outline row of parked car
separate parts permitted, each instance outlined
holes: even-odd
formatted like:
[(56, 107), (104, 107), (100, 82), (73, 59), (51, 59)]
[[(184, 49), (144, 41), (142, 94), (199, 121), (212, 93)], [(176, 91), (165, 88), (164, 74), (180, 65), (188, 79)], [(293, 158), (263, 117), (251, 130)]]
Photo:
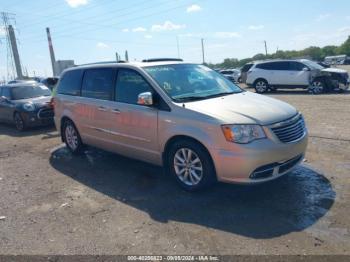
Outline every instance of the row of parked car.
[(84, 146), (89, 145), (164, 167), (167, 173), (172, 175), (181, 187), (190, 191), (201, 189), (219, 181), (231, 183), (254, 184), (269, 181), (288, 173), (303, 159), (307, 144), (307, 131), (303, 117), (299, 111), (287, 103), (265, 96), (246, 91), (230, 81), (220, 74), (202, 65), (186, 63), (177, 59), (149, 59), (142, 62), (93, 64), (68, 69), (62, 75), (52, 100), (50, 89), (40, 83), (17, 83), (0, 86), (0, 117), (8, 122), (14, 121), (19, 130), (23, 130), (31, 124), (54, 120), (56, 127), (67, 147), (75, 155), (83, 151)]
[[(239, 73), (235, 70), (221, 70), (220, 72), (229, 79), (235, 82), (244, 82), (250, 87), (254, 87), (257, 93), (263, 93), (276, 90), (280, 88), (299, 88), (308, 89), (309, 93), (318, 94), (333, 91), (343, 91), (349, 89), (349, 75), (346, 70), (335, 68), (330, 68), (306, 59), (301, 59), (297, 60), (282, 60), (258, 61), (249, 63), (242, 67)], [(232, 72), (236, 72), (235, 75), (239, 77), (234, 78)]]

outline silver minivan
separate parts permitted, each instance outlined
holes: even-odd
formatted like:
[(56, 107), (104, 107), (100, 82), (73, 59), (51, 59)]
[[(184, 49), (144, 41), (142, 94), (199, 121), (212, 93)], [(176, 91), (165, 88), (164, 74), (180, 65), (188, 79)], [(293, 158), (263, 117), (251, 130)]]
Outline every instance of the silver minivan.
[(141, 62), (93, 64), (75, 67), (64, 72), (59, 82), (54, 100), (55, 116), (55, 124), (68, 148), (74, 153), (79, 153), (85, 145), (89, 145), (154, 164), (163, 166), (176, 180), (184, 188), (191, 191), (203, 188), (217, 181), (232, 183), (253, 184), (272, 180), (289, 172), (303, 159), (307, 144), (307, 131), (302, 114), (287, 103), (243, 90), (220, 74), (202, 65), (185, 63), (176, 59), (152, 59)]

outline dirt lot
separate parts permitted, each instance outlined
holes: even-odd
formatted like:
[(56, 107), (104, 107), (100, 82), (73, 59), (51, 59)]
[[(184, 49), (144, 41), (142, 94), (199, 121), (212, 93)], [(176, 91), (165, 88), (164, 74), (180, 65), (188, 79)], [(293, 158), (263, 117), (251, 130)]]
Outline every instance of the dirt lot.
[(16, 132), (13, 127), (0, 125), (0, 218), (0, 239), (0, 254), (292, 254), (350, 254), (350, 93), (313, 96), (301, 91), (284, 91), (270, 96), (289, 102), (304, 113), (310, 133), (309, 145), (305, 162), (293, 172), (271, 183), (250, 187), (220, 184), (208, 191), (193, 194), (184, 192), (176, 186), (172, 179), (163, 174), (161, 168), (90, 148), (81, 156), (73, 156), (62, 146), (56, 131), (52, 128), (38, 129), (21, 134)]

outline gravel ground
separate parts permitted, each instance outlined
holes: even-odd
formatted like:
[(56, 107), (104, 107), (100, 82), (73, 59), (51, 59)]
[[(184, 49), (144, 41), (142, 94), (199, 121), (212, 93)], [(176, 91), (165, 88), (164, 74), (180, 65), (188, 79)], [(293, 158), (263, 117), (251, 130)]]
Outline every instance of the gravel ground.
[(293, 172), (273, 182), (257, 186), (241, 186), (220, 184), (207, 191), (193, 194), (182, 191), (160, 168), (89, 147), (82, 156), (72, 156), (61, 143), (55, 128), (42, 128), (18, 134), (12, 126), (0, 125), (0, 254), (293, 254), (350, 254), (350, 192), (350, 93), (313, 96), (303, 91), (285, 91), (269, 95), (290, 103), (304, 113), (310, 134), (310, 138), (305, 162)]

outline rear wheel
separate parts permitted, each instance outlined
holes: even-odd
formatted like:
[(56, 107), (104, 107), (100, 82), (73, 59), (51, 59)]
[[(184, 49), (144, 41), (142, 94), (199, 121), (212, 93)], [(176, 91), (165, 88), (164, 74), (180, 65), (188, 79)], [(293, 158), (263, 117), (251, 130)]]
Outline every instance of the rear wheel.
[(260, 94), (263, 93), (267, 92), (269, 88), (268, 82), (266, 80), (262, 79), (258, 79), (255, 83), (254, 85), (256, 92)]
[(77, 154), (81, 152), (83, 147), (83, 145), (78, 131), (72, 121), (68, 120), (66, 120), (63, 127), (63, 136), (65, 143), (67, 147), (73, 154)]
[(26, 124), (21, 115), (19, 114), (21, 113), (16, 112), (14, 115), (14, 122), (17, 130), (21, 132), (25, 130), (26, 128)]
[(166, 159), (166, 166), (168, 170), (176, 180), (181, 187), (188, 191), (194, 191), (202, 189), (207, 187), (213, 184), (216, 180), (215, 169), (210, 156), (206, 149), (201, 145), (193, 141), (189, 140), (176, 141), (172, 146), (171, 146)]

